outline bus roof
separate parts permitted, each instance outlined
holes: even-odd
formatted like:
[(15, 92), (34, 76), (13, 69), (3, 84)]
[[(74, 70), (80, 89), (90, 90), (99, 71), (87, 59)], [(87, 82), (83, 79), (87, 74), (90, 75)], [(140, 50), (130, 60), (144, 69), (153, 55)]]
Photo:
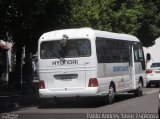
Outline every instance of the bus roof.
[(134, 36), (126, 34), (119, 33), (115, 33), (106, 31), (95, 30), (89, 27), (85, 27), (83, 28), (67, 29), (58, 30), (52, 31), (45, 33), (41, 36), (39, 41), (51, 40), (52, 38), (52, 40), (55, 39), (59, 39), (63, 38), (63, 35), (67, 35), (70, 38), (80, 38), (95, 37), (101, 37), (114, 39), (123, 40), (131, 41), (135, 41), (139, 42), (139, 40)]

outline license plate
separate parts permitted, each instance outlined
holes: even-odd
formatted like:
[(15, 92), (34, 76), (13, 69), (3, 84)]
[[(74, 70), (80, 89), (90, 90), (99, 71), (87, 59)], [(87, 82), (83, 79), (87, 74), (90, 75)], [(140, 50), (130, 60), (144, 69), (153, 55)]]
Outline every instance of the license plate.
[(62, 75), (61, 80), (68, 81), (72, 80), (73, 79), (69, 76), (63, 76)]
[(57, 80), (62, 80), (69, 81), (73, 79), (77, 79), (78, 75), (76, 74), (64, 74), (60, 75), (54, 75), (53, 77)]

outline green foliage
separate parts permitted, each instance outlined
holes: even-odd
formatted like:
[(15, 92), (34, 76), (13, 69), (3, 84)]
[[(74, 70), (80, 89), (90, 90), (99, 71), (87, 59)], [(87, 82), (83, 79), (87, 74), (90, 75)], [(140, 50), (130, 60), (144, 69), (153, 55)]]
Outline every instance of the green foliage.
[(78, 27), (82, 27), (86, 26), (89, 27), (93, 27), (93, 28), (98, 25), (99, 17), (99, 9), (98, 0), (97, 1), (95, 0), (71, 0), (71, 20), (70, 24), (73, 26)]
[(155, 39), (159, 37), (160, 31), (160, 1), (158, 0), (143, 0), (142, 3), (144, 10), (144, 11), (141, 17), (140, 17), (138, 22), (139, 22), (141, 26), (140, 27), (137, 32), (138, 36), (138, 37), (145, 46), (149, 46), (153, 44)]
[(27, 53), (28, 52), (36, 52), (37, 48), (38, 40), (40, 36), (43, 33), (55, 29), (67, 27), (67, 21), (68, 23), (70, 17), (69, 16), (69, 1), (65, 0), (1, 0), (0, 3), (0, 8), (1, 6), (0, 13), (0, 22), (0, 31), (1, 35), (2, 33), (4, 34), (0, 37), (4, 39), (5, 35), (6, 37), (6, 32), (10, 33), (12, 37), (13, 42), (15, 42), (16, 46), (19, 47), (26, 46)]
[(140, 39), (144, 46), (147, 46), (152, 45), (154, 40), (159, 37), (160, 31), (160, 1), (158, 0), (133, 0), (135, 1), (127, 0), (86, 0), (88, 1), (83, 0), (79, 1), (80, 0), (70, 0), (71, 2), (71, 26), (82, 27), (86, 26), (89, 27), (96, 29), (109, 31), (122, 33), (126, 33), (130, 34), (135, 35)]
[(139, 38), (144, 46), (148, 46), (153, 44), (154, 40), (159, 37), (160, 31), (160, 0), (0, 0), (0, 39), (8, 39), (8, 36), (11, 36), (13, 41), (15, 44), (17, 51), (16, 61), (17, 67), (16, 69), (20, 76), (20, 65), (22, 47), (25, 46), (26, 48), (26, 53), (30, 53), (30, 52), (34, 53), (37, 51), (38, 39), (42, 33), (53, 30), (58, 29), (78, 27), (91, 27), (95, 29), (104, 30), (113, 32), (124, 33), (135, 35)]
[(140, 14), (141, 15), (143, 12), (143, 8), (139, 1), (120, 2), (115, 0), (86, 0), (88, 1), (82, 0), (81, 1), (75, 0), (71, 0), (72, 10), (72, 23), (73, 25), (84, 26), (88, 26), (96, 29), (103, 30), (111, 31), (116, 32), (121, 32), (133, 34), (136, 34), (136, 30), (140, 27), (137, 20)]
[(41, 34), (48, 31), (56, 29), (79, 27), (91, 27), (95, 29), (110, 31), (115, 32), (132, 34), (138, 36), (138, 37), (144, 45), (150, 45), (159, 36), (160, 32), (160, 1), (158, 0), (99, 0), (0, 0), (0, 36), (1, 38), (6, 36), (6, 32), (11, 34), (13, 40), (16, 44), (20, 44), (22, 46), (26, 46), (30, 47), (31, 51), (29, 52), (35, 52), (37, 48), (35, 45), (37, 45), (38, 39)]

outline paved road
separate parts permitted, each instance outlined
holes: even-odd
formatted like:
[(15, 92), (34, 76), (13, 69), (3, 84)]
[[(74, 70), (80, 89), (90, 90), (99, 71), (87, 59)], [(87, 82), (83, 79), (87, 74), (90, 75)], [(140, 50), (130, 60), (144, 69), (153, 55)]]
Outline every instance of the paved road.
[(82, 100), (74, 101), (65, 101), (55, 105), (56, 104), (46, 104), (45, 106), (41, 107), (37, 106), (26, 108), (23, 111), (23, 108), (17, 112), (37, 113), (82, 113), (99, 112), (101, 113), (106, 112), (110, 112), (115, 113), (119, 112), (126, 113), (133, 113), (137, 112), (144, 113), (157, 113), (158, 97), (158, 88), (146, 88), (145, 87), (143, 96), (139, 97), (135, 97), (131, 94), (121, 94), (116, 96), (116, 99), (114, 104), (110, 105), (105, 104), (100, 102), (101, 101)]
[[(101, 115), (97, 115), (95, 114), (102, 113), (100, 114), (105, 113), (117, 113), (122, 114), (127, 113), (127, 114), (131, 113), (135, 114), (136, 113), (146, 113), (144, 114), (151, 113), (157, 113), (158, 103), (158, 94), (159, 88), (146, 88), (145, 87), (143, 96), (139, 97), (135, 97), (131, 94), (121, 94), (116, 96), (116, 99), (114, 104), (109, 105), (102, 103), (99, 101), (82, 100), (74, 101), (65, 101), (55, 105), (56, 104), (50, 105), (52, 104), (46, 104), (45, 106), (41, 107), (40, 107), (37, 105), (36, 105), (29, 107), (21, 108), (17, 111), (12, 112), (15, 113), (19, 113), (26, 114), (26, 116), (29, 112), (31, 115), (30, 114), (31, 118), (34, 114), (38, 115), (42, 115), (37, 118), (43, 117), (42, 114), (46, 114), (47, 118), (52, 117), (50, 114), (53, 114), (62, 116), (62, 112), (64, 117), (65, 118), (72, 118), (66, 116), (71, 116), (70, 114), (70, 113), (74, 113), (72, 116), (77, 118), (77, 115), (73, 115), (76, 114), (84, 114), (80, 116), (82, 117), (83, 115), (85, 118), (89, 118), (94, 119), (99, 117), (97, 116), (103, 116)], [(134, 116), (136, 115), (130, 115), (130, 118), (134, 119), (135, 118)], [(157, 117), (153, 117), (153, 119), (155, 118)]]

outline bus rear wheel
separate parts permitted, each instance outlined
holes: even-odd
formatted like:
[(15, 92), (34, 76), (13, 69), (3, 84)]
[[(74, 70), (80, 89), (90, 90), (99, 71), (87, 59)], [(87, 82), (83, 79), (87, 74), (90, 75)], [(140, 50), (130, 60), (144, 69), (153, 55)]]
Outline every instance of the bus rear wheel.
[(142, 96), (143, 92), (143, 85), (141, 81), (139, 81), (139, 85), (138, 89), (134, 92), (134, 95), (137, 97)]
[(114, 102), (115, 94), (114, 87), (111, 85), (109, 89), (108, 100), (107, 99), (108, 103), (109, 104), (113, 104)]

